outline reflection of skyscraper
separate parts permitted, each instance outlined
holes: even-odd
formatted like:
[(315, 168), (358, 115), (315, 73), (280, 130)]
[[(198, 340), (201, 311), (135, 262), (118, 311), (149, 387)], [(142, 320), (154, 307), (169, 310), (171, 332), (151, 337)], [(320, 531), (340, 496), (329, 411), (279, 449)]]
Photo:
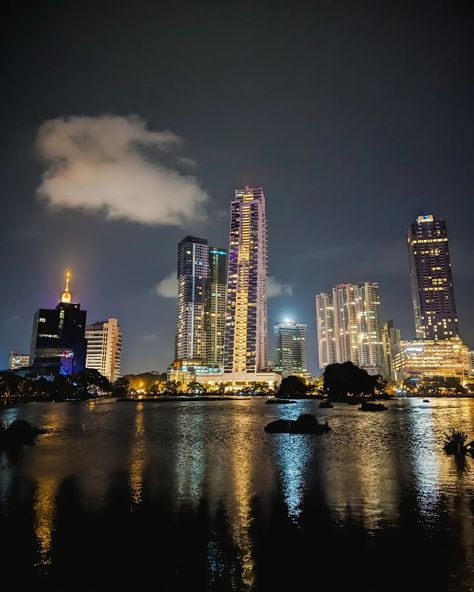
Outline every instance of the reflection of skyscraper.
[(59, 372), (66, 375), (84, 370), (85, 366), (87, 344), (85, 339), (86, 311), (80, 309), (80, 304), (72, 302), (72, 295), (69, 289), (70, 275), (68, 271), (66, 278), (66, 287), (58, 304), (55, 309), (40, 309), (35, 313), (33, 327), (30, 360), (36, 368), (41, 366), (47, 367), (53, 372)]
[(369, 282), (364, 282), (359, 284), (342, 284), (335, 287), (332, 292), (332, 296), (328, 294), (321, 294), (316, 297), (319, 360), (321, 370), (329, 363), (350, 361), (373, 374), (381, 373), (384, 359), (383, 355), (382, 336), (380, 316), (380, 303), (377, 283)]
[(207, 363), (212, 365), (216, 364), (223, 365), (224, 359), (224, 343), (226, 308), (227, 255), (227, 251), (224, 249), (209, 248), (208, 281), (206, 294), (205, 317), (205, 331), (206, 335)]
[(247, 372), (254, 373), (267, 369), (267, 305), (266, 290), (267, 268), (267, 236), (265, 212), (265, 201), (263, 189), (247, 187), (235, 191), (235, 198), (231, 203), (227, 297), (224, 366), (226, 372), (243, 373)]
[(178, 244), (178, 266), (177, 270), (178, 282), (178, 296), (177, 329), (175, 349), (175, 360), (206, 360), (205, 306), (208, 272), (209, 247), (206, 239), (187, 236)]
[(85, 334), (87, 341), (87, 348), (86, 367), (96, 370), (113, 382), (120, 376), (120, 368), (122, 337), (120, 327), (117, 319), (111, 318), (106, 321), (97, 322), (87, 326)]
[(284, 321), (274, 325), (275, 351), (275, 362), (274, 371), (282, 374), (282, 376), (307, 374), (306, 334), (307, 325), (295, 323), (294, 321)]
[(454, 294), (446, 225), (445, 221), (436, 219), (433, 215), (418, 216), (408, 231), (408, 246), (413, 305), (415, 318), (416, 333), (417, 339), (446, 339), (459, 335), (458, 322)]

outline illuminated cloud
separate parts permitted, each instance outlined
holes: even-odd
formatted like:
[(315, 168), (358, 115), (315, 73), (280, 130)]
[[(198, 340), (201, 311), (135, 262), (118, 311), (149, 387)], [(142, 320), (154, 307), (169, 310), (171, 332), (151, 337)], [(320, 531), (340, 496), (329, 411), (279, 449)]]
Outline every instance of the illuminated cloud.
[[(78, 209), (103, 215), (106, 219), (119, 219), (151, 225), (182, 225), (190, 221), (201, 221), (204, 217), (204, 206), (209, 198), (194, 176), (185, 174), (178, 170), (183, 160), (174, 156), (174, 152), (183, 144), (179, 137), (168, 131), (159, 132), (147, 130), (145, 121), (136, 116), (116, 116), (106, 115), (98, 117), (76, 116), (45, 121), (38, 130), (37, 147), (40, 155), (47, 167), (36, 195), (52, 207)], [(183, 159), (189, 165), (190, 159)]]
[(272, 275), (267, 278), (267, 287), (266, 285), (267, 297), (269, 298), (281, 296), (292, 296), (293, 292), (291, 285), (278, 282)]
[(156, 284), (155, 289), (156, 293), (162, 297), (167, 298), (177, 298), (178, 287), (177, 276), (177, 272), (173, 271), (159, 282)]

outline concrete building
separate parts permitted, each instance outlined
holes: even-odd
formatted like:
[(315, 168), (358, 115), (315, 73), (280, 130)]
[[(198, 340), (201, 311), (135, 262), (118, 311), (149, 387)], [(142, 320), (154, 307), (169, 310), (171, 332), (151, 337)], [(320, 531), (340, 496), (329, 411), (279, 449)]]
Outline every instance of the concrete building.
[(326, 366), (337, 362), (336, 349), (336, 343), (334, 319), (334, 310), (332, 294), (322, 293), (315, 296), (316, 302), (317, 336), (318, 348), (318, 358), (320, 371), (322, 372)]
[(382, 338), (384, 358), (383, 377), (389, 380), (394, 379), (394, 363), (395, 357), (399, 350), (401, 338), (399, 329), (394, 328), (393, 321), (390, 320), (384, 323), (382, 330)]
[(112, 382), (121, 376), (121, 358), (122, 336), (118, 320), (114, 318), (110, 318), (105, 321), (101, 321), (87, 326), (85, 334), (87, 342), (87, 346), (86, 367), (98, 371)]
[(274, 325), (275, 355), (274, 366), (273, 371), (285, 377), (290, 375), (307, 376), (307, 361), (306, 338), (307, 325), (294, 322), (294, 321), (287, 320)]
[(463, 379), (468, 376), (469, 366), (468, 348), (462, 342), (460, 338), (455, 337), (451, 339), (437, 340), (432, 339), (402, 340), (394, 361), (394, 372), (396, 380), (401, 384), (405, 378), (420, 378), (437, 376), (442, 377), (457, 377)]
[(223, 384), (225, 385), (225, 390), (229, 392), (237, 392), (246, 387), (254, 385), (256, 383), (266, 383), (270, 389), (277, 389), (283, 378), (279, 374), (272, 372), (266, 372), (252, 373), (244, 372), (242, 373), (230, 373), (218, 374), (196, 375), (196, 381), (206, 386), (211, 390)]
[(446, 222), (438, 219), (433, 215), (422, 215), (417, 218), (408, 231), (408, 243), (410, 274), (416, 333), (417, 339), (448, 339), (459, 335), (458, 321), (455, 301), (447, 233)]
[(266, 288), (267, 274), (267, 235), (264, 193), (262, 187), (248, 187), (236, 190), (230, 209), (229, 259), (228, 264), (226, 321), (224, 352), (224, 367), (226, 373), (257, 373), (266, 370), (268, 365), (267, 304)]
[(15, 352), (11, 351), (9, 359), (9, 370), (16, 370), (22, 368), (28, 367), (30, 364), (30, 358), (29, 354), (22, 354)]

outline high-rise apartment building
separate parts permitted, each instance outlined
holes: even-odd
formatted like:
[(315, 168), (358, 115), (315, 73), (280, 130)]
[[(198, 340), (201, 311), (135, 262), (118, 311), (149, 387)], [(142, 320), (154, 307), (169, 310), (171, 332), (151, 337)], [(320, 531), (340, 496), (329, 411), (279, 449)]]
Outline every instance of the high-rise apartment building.
[(322, 372), (326, 366), (337, 362), (336, 351), (336, 342), (334, 322), (334, 310), (332, 294), (323, 293), (316, 295), (316, 309), (317, 331), (319, 367)]
[(383, 324), (382, 333), (382, 338), (384, 358), (384, 363), (383, 376), (387, 379), (394, 379), (394, 363), (395, 357), (399, 350), (401, 337), (399, 329), (394, 328), (393, 321), (389, 320)]
[(226, 373), (255, 373), (266, 369), (268, 363), (267, 310), (266, 282), (267, 278), (267, 235), (264, 193), (262, 187), (248, 187), (236, 190), (230, 209), (230, 224), (226, 322), (225, 335), (224, 368)]
[(105, 321), (97, 322), (86, 327), (85, 335), (87, 342), (87, 348), (86, 367), (98, 371), (113, 383), (120, 375), (122, 337), (120, 327), (117, 319), (110, 318)]
[(274, 325), (275, 353), (275, 360), (274, 371), (283, 375), (283, 377), (291, 375), (307, 375), (307, 369), (306, 332), (307, 328), (307, 324), (301, 324), (287, 320)]
[(208, 365), (216, 365), (223, 366), (224, 360), (224, 340), (225, 330), (226, 308), (227, 268), (227, 249), (209, 247), (208, 274), (208, 278), (206, 294), (205, 311), (206, 357)]
[(383, 370), (384, 357), (383, 353), (382, 334), (380, 315), (380, 302), (377, 282), (364, 282), (359, 284), (340, 284), (333, 289), (331, 295), (323, 293), (316, 296), (316, 303), (319, 361), (321, 371), (329, 364), (349, 361), (365, 369), (372, 374), (381, 374)]
[(209, 246), (206, 239), (187, 236), (178, 244), (178, 263), (177, 267), (178, 291), (177, 330), (175, 346), (175, 360), (187, 360), (206, 361), (205, 309), (208, 281), (209, 255)]
[(80, 309), (80, 303), (72, 303), (72, 295), (69, 290), (70, 276), (69, 271), (66, 276), (66, 286), (58, 304), (55, 309), (40, 309), (35, 313), (33, 325), (30, 359), (31, 364), (39, 371), (41, 367), (50, 369), (52, 373), (60, 373), (66, 375), (82, 371), (85, 367), (87, 343), (85, 337), (86, 311)]
[(416, 334), (418, 339), (449, 339), (459, 335), (458, 322), (453, 286), (446, 222), (438, 219), (432, 215), (422, 215), (417, 218), (408, 231), (408, 246), (412, 295), (415, 319)]

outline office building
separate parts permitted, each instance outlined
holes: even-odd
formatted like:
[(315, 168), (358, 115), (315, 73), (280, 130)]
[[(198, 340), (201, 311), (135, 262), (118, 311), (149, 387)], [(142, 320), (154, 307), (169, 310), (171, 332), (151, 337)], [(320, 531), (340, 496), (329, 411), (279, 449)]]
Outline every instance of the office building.
[(300, 324), (290, 320), (285, 320), (274, 325), (275, 353), (274, 367), (273, 371), (280, 374), (284, 377), (291, 375), (307, 376), (307, 370), (306, 333), (307, 328), (307, 324)]
[(454, 294), (446, 221), (437, 219), (434, 215), (422, 215), (417, 218), (408, 231), (408, 247), (412, 296), (415, 319), (416, 335), (418, 339), (448, 339), (459, 335), (458, 321)]
[(81, 371), (85, 368), (87, 344), (85, 339), (86, 311), (81, 309), (79, 303), (73, 303), (71, 293), (69, 289), (70, 279), (70, 272), (66, 273), (66, 287), (60, 298), (60, 301), (54, 309), (39, 309), (34, 315), (30, 358), (33, 368), (39, 372), (48, 371), (67, 375)]
[(111, 382), (113, 382), (120, 377), (122, 338), (120, 327), (117, 319), (110, 318), (105, 321), (97, 322), (86, 327), (85, 335), (87, 342), (87, 346), (86, 367), (97, 370)]
[(382, 333), (382, 338), (384, 358), (383, 375), (384, 378), (390, 380), (394, 378), (394, 363), (395, 357), (399, 350), (401, 337), (399, 329), (394, 328), (393, 321), (389, 320), (383, 324)]
[(16, 370), (22, 368), (28, 367), (29, 365), (30, 358), (29, 354), (22, 354), (15, 352), (11, 351), (9, 359), (9, 370)]
[(248, 187), (236, 190), (230, 209), (230, 222), (226, 317), (224, 356), (224, 368), (226, 373), (254, 373), (266, 370), (268, 363), (267, 306), (266, 286), (267, 274), (267, 235), (264, 193), (262, 187)]

